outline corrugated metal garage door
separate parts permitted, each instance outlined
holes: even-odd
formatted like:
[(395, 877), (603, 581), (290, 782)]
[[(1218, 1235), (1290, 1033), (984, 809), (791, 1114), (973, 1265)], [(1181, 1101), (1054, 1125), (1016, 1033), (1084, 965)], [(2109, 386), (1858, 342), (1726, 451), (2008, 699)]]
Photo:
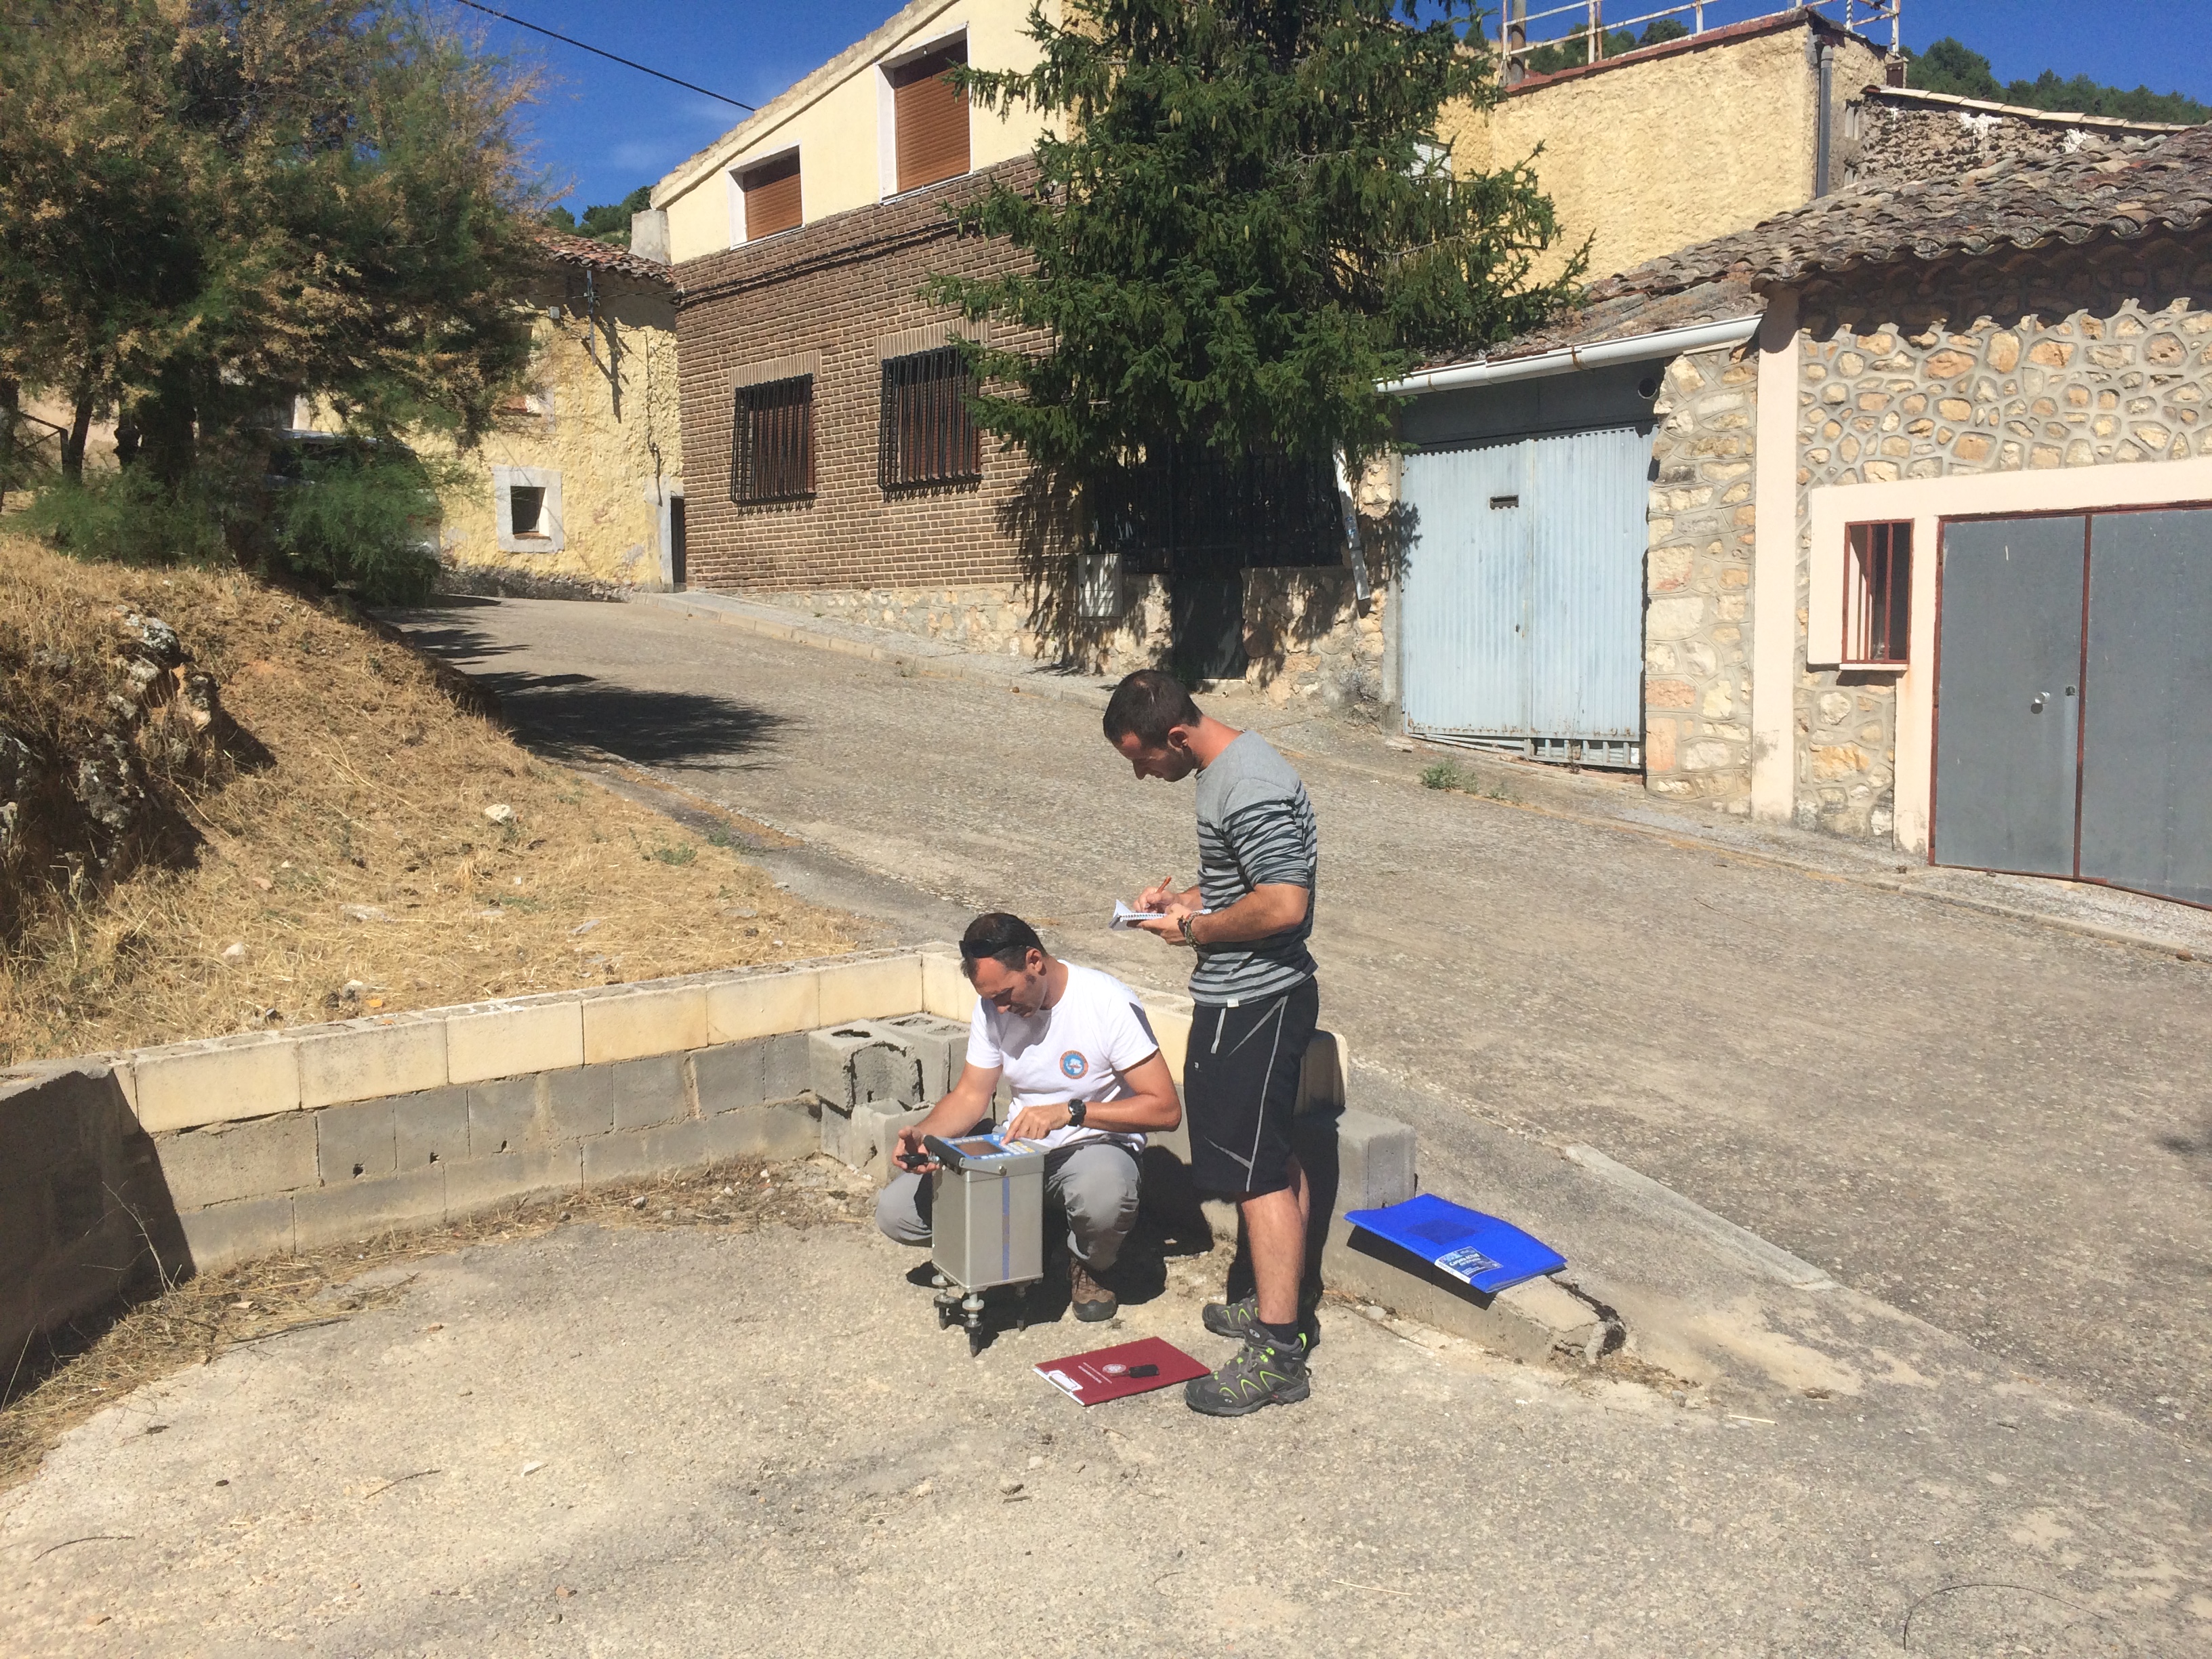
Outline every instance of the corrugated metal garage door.
[(1408, 732), (1428, 738), (1519, 749), (1539, 757), (1628, 767), (1640, 766), (1643, 576), (1650, 440), (1649, 426), (1620, 426), (1431, 449), (1407, 458), (1403, 499), (1415, 516), (1401, 580), (1401, 697)]

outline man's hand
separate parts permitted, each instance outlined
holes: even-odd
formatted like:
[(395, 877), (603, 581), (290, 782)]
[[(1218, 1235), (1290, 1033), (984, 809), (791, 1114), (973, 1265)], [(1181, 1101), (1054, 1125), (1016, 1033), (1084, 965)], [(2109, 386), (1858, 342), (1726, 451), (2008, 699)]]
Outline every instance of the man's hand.
[(1066, 1127), (1072, 1121), (1072, 1112), (1065, 1103), (1025, 1107), (1012, 1119), (1002, 1138), (1007, 1139), (1043, 1139), (1051, 1133)]
[(1199, 906), (1199, 889), (1195, 887), (1179, 893), (1168, 879), (1164, 879), (1140, 894), (1133, 908), (1145, 912), (1160, 912), (1179, 905), (1182, 908), (1195, 910)]
[[(901, 1127), (893, 1155), (901, 1169), (914, 1173), (926, 1174), (937, 1167), (936, 1160), (931, 1157), (923, 1145), (923, 1125), (918, 1123)], [(909, 1164), (908, 1159), (919, 1158), (920, 1162)]]
[(1170, 896), (1160, 916), (1155, 919), (1136, 921), (1133, 926), (1173, 945), (1181, 945), (1185, 943), (1181, 929), (1181, 919), (1186, 915), (1194, 916), (1200, 913), (1194, 907), (1182, 903), (1179, 896)]

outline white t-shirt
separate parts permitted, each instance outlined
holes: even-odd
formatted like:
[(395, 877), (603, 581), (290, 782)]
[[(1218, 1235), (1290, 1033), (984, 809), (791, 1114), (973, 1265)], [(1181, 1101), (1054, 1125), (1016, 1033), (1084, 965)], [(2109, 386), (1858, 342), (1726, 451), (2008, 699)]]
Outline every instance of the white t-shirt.
[[(1005, 1121), (1026, 1106), (1116, 1100), (1133, 1093), (1121, 1078), (1159, 1050), (1135, 995), (1127, 986), (1101, 971), (1068, 963), (1066, 987), (1056, 1004), (1030, 1016), (1000, 1012), (987, 1000), (978, 1000), (972, 1019), (966, 1063), (984, 1069), (1000, 1069), (1012, 1095)], [(1087, 1127), (1055, 1129), (1044, 1141), (1048, 1150), (1090, 1139), (1113, 1139), (1140, 1152), (1146, 1141), (1141, 1133), (1117, 1133)]]

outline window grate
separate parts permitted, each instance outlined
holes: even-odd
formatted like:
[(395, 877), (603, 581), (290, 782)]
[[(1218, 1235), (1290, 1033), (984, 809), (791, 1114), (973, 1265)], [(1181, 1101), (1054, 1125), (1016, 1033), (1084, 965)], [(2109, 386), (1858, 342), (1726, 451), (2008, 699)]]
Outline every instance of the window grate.
[(1849, 665), (1904, 665), (1909, 653), (1912, 524), (1910, 520), (1850, 525), (1846, 532), (1844, 662)]
[(885, 490), (977, 480), (981, 477), (980, 432), (968, 399), (974, 394), (974, 379), (957, 348), (949, 347), (885, 360), (883, 363), (879, 444), (879, 483)]
[(813, 376), (804, 375), (738, 388), (735, 396), (731, 499), (741, 505), (805, 500), (817, 493), (812, 427)]

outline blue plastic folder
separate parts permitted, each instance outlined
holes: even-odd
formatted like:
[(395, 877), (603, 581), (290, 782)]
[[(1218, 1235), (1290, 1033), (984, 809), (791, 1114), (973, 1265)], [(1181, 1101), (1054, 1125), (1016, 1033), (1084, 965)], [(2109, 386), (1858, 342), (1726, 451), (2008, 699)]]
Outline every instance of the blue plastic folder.
[(1489, 1295), (1565, 1267), (1565, 1258), (1550, 1247), (1510, 1224), (1425, 1193), (1397, 1205), (1345, 1212), (1346, 1221), (1423, 1259), (1478, 1291)]

